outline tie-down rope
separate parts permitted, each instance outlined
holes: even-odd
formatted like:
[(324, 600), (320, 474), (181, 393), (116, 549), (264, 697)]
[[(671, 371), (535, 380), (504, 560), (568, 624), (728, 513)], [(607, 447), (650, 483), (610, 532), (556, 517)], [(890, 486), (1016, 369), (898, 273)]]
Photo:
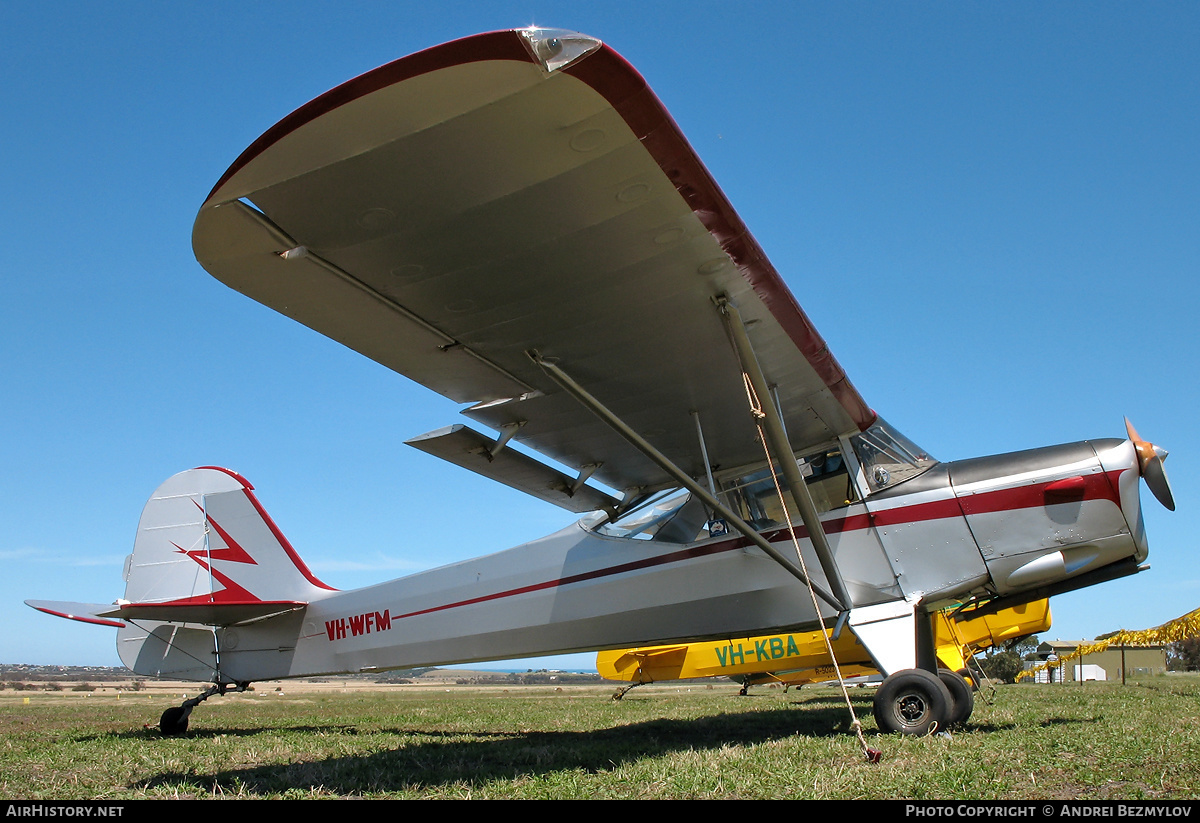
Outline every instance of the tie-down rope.
[(855, 712), (822, 615), (810, 574), (803, 556), (797, 535), (771, 455), (767, 446), (766, 436), (761, 422), (765, 417), (761, 404), (747, 374), (743, 372), (744, 383), (751, 412), (754, 417), (767, 462), (799, 563), (805, 576), (809, 593), (821, 630), (821, 635), (835, 672), (851, 721), (851, 727), (863, 750), (864, 755), (869, 762), (878, 762), (882, 753), (868, 745), (862, 730), (862, 725)]

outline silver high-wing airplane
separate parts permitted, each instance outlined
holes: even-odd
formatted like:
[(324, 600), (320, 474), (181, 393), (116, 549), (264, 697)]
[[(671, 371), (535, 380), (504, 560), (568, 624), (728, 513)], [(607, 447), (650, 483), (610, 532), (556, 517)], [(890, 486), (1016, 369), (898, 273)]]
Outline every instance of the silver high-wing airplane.
[[(254, 142), (221, 178), (199, 211), (192, 238), (196, 257), (210, 273), (235, 289), (462, 404), (466, 416), (498, 434), (455, 424), (408, 441), (425, 451), (586, 517), (561, 531), (526, 545), (355, 591), (335, 591), (312, 575), (239, 474), (207, 466), (167, 479), (145, 507), (125, 573), (126, 595), (111, 606), (29, 601), (43, 611), (118, 628), (119, 656), (134, 672), (209, 682), (212, 688), (161, 717), (163, 733), (182, 733), (197, 702), (254, 681), (800, 631), (827, 625), (854, 634), (886, 679), (875, 699), (876, 720), (884, 730), (921, 733), (952, 716), (962, 678), (936, 667), (930, 614), (958, 603), (1002, 608), (1139, 572), (1148, 553), (1139, 500), (1139, 476), (1169, 509), (1174, 506), (1159, 450), (1135, 434), (950, 463), (938, 463), (870, 410), (657, 98), (620, 55), (593, 38), (557, 30), (529, 29), (477, 35), (406, 57), (351, 80), (295, 111)], [(508, 446), (512, 441), (570, 468), (566, 473)]]

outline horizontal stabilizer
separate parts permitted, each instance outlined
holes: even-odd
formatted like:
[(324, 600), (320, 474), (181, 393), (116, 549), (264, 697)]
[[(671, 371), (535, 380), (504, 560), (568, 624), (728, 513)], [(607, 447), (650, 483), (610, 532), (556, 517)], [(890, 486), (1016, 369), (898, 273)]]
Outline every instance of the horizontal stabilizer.
[(260, 601), (228, 602), (216, 603), (125, 603), (113, 606), (102, 607), (103, 611), (97, 615), (103, 618), (118, 618), (132, 621), (141, 620), (197, 624), (213, 626), (231, 626), (255, 621), (304, 609), (307, 604), (298, 602), (280, 601)]
[(624, 653), (641, 660), (663, 660), (682, 655), (688, 650), (688, 645), (674, 645), (670, 646), (662, 646), (632, 649), (624, 651)]
[(105, 614), (113, 609), (113, 604), (90, 604), (74, 602), (27, 600), (26, 605), (43, 612), (52, 615), (91, 624), (122, 628), (125, 624), (119, 620), (111, 619)]
[(597, 669), (602, 678), (610, 680), (642, 683), (678, 679), (686, 662), (689, 646), (685, 644), (647, 647), (619, 650), (600, 651), (597, 655), (596, 663)]
[(461, 424), (455, 424), (406, 441), (411, 446), (573, 512), (581, 514), (602, 509), (615, 510), (620, 503), (616, 498), (565, 474), (526, 455), (506, 447), (497, 448), (497, 441)]

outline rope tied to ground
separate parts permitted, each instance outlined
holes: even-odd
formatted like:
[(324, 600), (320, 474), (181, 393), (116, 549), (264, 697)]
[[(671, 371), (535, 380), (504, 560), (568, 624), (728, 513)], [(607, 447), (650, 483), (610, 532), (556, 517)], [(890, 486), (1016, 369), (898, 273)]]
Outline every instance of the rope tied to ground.
[(857, 717), (823, 617), (810, 573), (803, 555), (793, 520), (788, 508), (782, 487), (767, 445), (767, 439), (761, 422), (766, 416), (748, 375), (743, 371), (744, 383), (752, 415), (755, 419), (760, 442), (763, 447), (769, 469), (799, 564), (807, 582), (807, 587), (820, 628), (827, 652), (832, 663), (847, 710), (851, 719), (851, 727), (863, 751), (864, 756), (869, 762), (877, 763), (883, 752), (869, 746), (865, 738), (861, 722)]

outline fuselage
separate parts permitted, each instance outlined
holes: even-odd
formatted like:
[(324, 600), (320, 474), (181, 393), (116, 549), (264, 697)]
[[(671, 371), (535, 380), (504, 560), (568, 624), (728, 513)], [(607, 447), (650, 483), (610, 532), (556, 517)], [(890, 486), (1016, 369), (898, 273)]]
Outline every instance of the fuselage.
[[(468, 662), (683, 641), (736, 637), (816, 627), (818, 613), (808, 589), (742, 536), (726, 536), (679, 542), (659, 538), (681, 533), (661, 526), (648, 540), (606, 535), (586, 519), (554, 534), (500, 553), (430, 570), (368, 588), (319, 594), (300, 612), (215, 631), (221, 680), (239, 681)], [(925, 612), (973, 598), (1035, 599), (1051, 587), (1146, 559), (1147, 545), (1141, 522), (1136, 458), (1130, 441), (1099, 440), (965, 461), (936, 464), (921, 474), (823, 514), (821, 520), (856, 607), (906, 600)], [(795, 527), (812, 581), (825, 582), (802, 528)], [(763, 532), (772, 543), (792, 551), (792, 534), (786, 527)], [(686, 510), (686, 501), (662, 519), (668, 524)], [(821, 618), (831, 622), (837, 613), (822, 603)]]

